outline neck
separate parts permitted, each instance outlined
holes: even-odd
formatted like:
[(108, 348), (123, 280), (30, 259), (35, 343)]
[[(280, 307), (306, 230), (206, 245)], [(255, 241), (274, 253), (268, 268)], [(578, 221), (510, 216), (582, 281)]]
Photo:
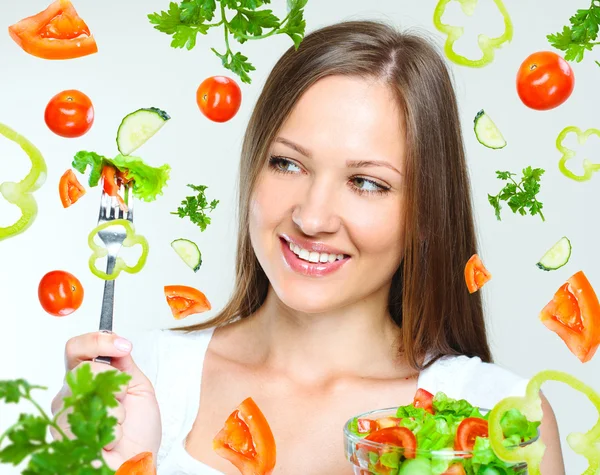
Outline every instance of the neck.
[(400, 330), (391, 318), (388, 309), (389, 288), (383, 288), (367, 298), (342, 308), (316, 314), (309, 314), (297, 311), (285, 305), (270, 287), (265, 303), (252, 318), (256, 333), (256, 341), (264, 351), (261, 358), (267, 366), (305, 380), (323, 380), (346, 376), (370, 377), (383, 379), (413, 374), (413, 370), (405, 365), (399, 356), (399, 346)]

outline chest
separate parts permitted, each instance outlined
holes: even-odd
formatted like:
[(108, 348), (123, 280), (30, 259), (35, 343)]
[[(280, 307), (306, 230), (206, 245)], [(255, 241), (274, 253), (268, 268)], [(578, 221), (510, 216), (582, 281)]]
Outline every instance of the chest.
[(417, 377), (395, 380), (342, 381), (323, 386), (297, 385), (285, 378), (251, 371), (241, 372), (225, 367), (213, 366), (204, 370), (200, 403), (195, 422), (186, 440), (186, 450), (194, 458), (226, 474), (238, 475), (239, 473), (232, 464), (214, 453), (212, 442), (215, 435), (219, 432), (230, 413), (247, 397), (252, 397), (265, 416), (273, 433), (277, 449), (277, 460), (274, 475), (326, 473), (332, 475), (349, 475), (353, 473), (351, 464), (344, 458), (343, 427), (347, 420), (358, 413), (380, 408), (411, 403), (417, 384)]

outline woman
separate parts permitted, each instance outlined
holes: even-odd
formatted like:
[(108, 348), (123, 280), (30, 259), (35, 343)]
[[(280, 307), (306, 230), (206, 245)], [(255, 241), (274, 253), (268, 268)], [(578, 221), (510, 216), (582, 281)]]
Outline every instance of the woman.
[[(145, 449), (158, 453), (159, 473), (237, 473), (235, 468), (212, 451), (212, 439), (233, 409), (250, 395), (266, 415), (278, 444), (276, 474), (351, 474), (352, 468), (344, 458), (341, 441), (343, 423), (358, 412), (410, 403), (418, 386), (487, 407), (509, 394), (523, 394), (526, 381), (492, 364), (479, 294), (468, 295), (463, 278), (464, 264), (476, 250), (470, 192), (455, 96), (444, 60), (425, 40), (374, 22), (349, 22), (330, 26), (307, 35), (297, 52), (291, 47), (274, 67), (258, 100), (245, 136), (241, 162), (240, 217), (236, 283), (231, 301), (213, 320), (178, 331), (162, 331), (148, 347), (135, 349), (139, 367), (131, 357), (131, 344), (115, 335), (92, 333), (70, 339), (66, 346), (67, 370), (100, 355), (113, 356), (113, 366), (134, 376), (115, 413), (119, 421), (116, 440), (106, 448), (105, 457), (113, 467)], [(550, 407), (544, 399), (543, 438), (548, 447), (543, 468), (544, 475), (564, 474), (556, 423)], [(54, 411), (59, 409), (66, 387), (54, 398)], [(113, 369), (93, 362), (96, 371)]]

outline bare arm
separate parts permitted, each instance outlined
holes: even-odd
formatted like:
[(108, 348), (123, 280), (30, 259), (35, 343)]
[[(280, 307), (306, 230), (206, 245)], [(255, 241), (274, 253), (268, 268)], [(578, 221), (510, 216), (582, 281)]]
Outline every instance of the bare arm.
[(546, 451), (543, 458), (541, 466), (541, 473), (544, 475), (565, 475), (565, 470), (557, 422), (553, 410), (545, 396), (541, 394), (543, 416), (540, 428), (541, 438), (546, 447)]

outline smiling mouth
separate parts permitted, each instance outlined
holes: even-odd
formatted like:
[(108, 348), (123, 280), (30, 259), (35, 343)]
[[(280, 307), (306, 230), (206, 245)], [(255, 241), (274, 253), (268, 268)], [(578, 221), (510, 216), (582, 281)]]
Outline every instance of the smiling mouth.
[(324, 264), (342, 260), (349, 257), (348, 255), (323, 252), (312, 251), (305, 249), (294, 243), (283, 238), (280, 238), (283, 245), (288, 247), (291, 252), (294, 253), (297, 258), (308, 263), (319, 263)]

